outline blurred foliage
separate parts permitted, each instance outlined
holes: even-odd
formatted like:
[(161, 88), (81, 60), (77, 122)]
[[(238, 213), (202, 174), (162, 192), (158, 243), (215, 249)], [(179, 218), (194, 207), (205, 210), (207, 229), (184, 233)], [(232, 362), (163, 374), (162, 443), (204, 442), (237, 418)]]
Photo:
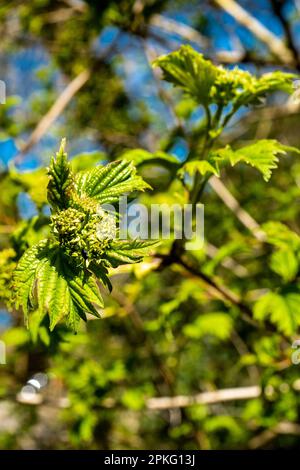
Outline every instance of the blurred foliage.
[[(228, 34), (228, 21), (206, 0), (198, 13), (194, 2), (158, 0), (140, 1), (89, 1), (37, 0), (25, 2), (11, 0), (0, 3), (1, 55), (14, 57), (34, 46), (45, 50), (49, 61), (36, 70), (37, 91), (25, 97), (10, 96), (0, 108), (1, 139), (14, 138), (21, 143), (49, 109), (65, 85), (86, 69), (91, 70), (91, 78), (78, 92), (53, 128), (53, 137), (67, 135), (77, 157), (70, 160), (72, 173), (97, 171), (111, 160), (133, 162), (139, 173), (152, 188), (138, 198), (145, 204), (202, 202), (205, 206), (205, 243), (202, 249), (186, 253), (181, 244), (170, 240), (161, 243), (153, 256), (136, 265), (124, 264), (111, 273), (112, 294), (101, 288), (104, 304), (101, 318), (79, 324), (76, 336), (60, 321), (50, 333), (51, 320), (44, 314), (30, 313), (31, 328), (24, 328), (22, 313), (13, 308), (10, 301), (12, 272), (24, 253), (41, 240), (52, 237), (46, 187), (49, 179), (44, 168), (26, 169), (26, 154), (9, 162), (0, 153), (0, 277), (1, 309), (9, 308), (9, 323), (0, 335), (7, 345), (7, 365), (1, 366), (0, 407), (9, 417), (2, 418), (0, 448), (164, 449), (243, 449), (253, 446), (273, 448), (297, 448), (299, 444), (299, 367), (291, 363), (292, 345), (299, 332), (300, 304), (299, 264), (300, 178), (298, 112), (273, 118), (269, 107), (285, 108), (288, 93), (293, 93), (294, 70), (283, 70), (253, 39), (252, 50), (243, 29), (245, 53), (239, 67), (218, 65), (215, 23)], [(156, 397), (187, 395), (250, 385), (262, 386), (262, 395), (257, 398), (168, 410), (152, 410), (147, 407), (147, 400)], [(187, 45), (170, 54), (178, 31), (167, 32), (152, 24), (153, 15), (174, 18), (182, 26), (187, 21), (210, 45), (206, 48), (200, 46), (203, 56)], [(213, 176), (218, 176), (245, 210), (256, 220), (264, 234), (261, 238), (247, 229), (206, 182)], [(47, 372), (49, 383), (42, 392), (43, 404), (35, 406), (22, 402), (19, 392), (29, 378), (38, 371)], [(140, 61), (153, 47), (157, 55), (164, 53), (156, 62), (172, 86), (157, 79), (158, 67), (142, 75)], [(92, 140), (101, 151), (85, 152), (76, 148), (79, 138)], [(292, 426), (293, 433), (274, 432), (269, 442), (260, 441), (265, 431), (278, 429), (282, 423)], [(128, 75), (144, 84), (143, 97), (127, 88)], [(50, 198), (54, 209), (65, 200), (61, 196)], [(50, 147), (45, 141), (41, 163)], [(180, 36), (180, 42), (190, 42)]]

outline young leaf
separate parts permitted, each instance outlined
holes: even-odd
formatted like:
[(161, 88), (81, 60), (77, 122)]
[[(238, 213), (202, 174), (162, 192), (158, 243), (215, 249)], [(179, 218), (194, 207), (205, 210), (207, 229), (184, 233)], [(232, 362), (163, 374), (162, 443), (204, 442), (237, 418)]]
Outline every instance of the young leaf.
[(26, 324), (28, 324), (28, 314), (29, 310), (34, 308), (34, 297), (33, 293), (35, 282), (35, 276), (36, 270), (40, 261), (39, 256), (46, 251), (48, 244), (48, 240), (42, 240), (41, 242), (28, 249), (20, 259), (14, 272), (12, 280), (12, 288), (14, 292), (14, 301), (17, 308), (21, 307), (25, 317)]
[(181, 164), (176, 157), (168, 154), (164, 152), (157, 152), (153, 154), (143, 149), (132, 149), (134, 150), (129, 150), (122, 154), (122, 159), (128, 160), (133, 162), (136, 167), (138, 167), (148, 163), (155, 165), (156, 164), (163, 166), (172, 170), (177, 168)]
[[(23, 308), (27, 324), (29, 311), (32, 315), (30, 326), (36, 336), (41, 323), (47, 313), (50, 318), (50, 331), (63, 319), (75, 330), (80, 318), (86, 321), (86, 313), (99, 317), (99, 310), (104, 306), (96, 277), (111, 291), (111, 285), (107, 275), (109, 267), (115, 267), (121, 264), (140, 262), (147, 251), (147, 247), (153, 245), (153, 241), (123, 240), (116, 239), (118, 215), (114, 216), (99, 207), (99, 203), (114, 203), (124, 194), (150, 187), (136, 173), (136, 169), (132, 161), (124, 160), (115, 162), (89, 170), (82, 171), (74, 178), (64, 150), (65, 143), (63, 140), (60, 149), (52, 161), (49, 170), (48, 198), (52, 207), (51, 224), (51, 237), (33, 246), (24, 253), (14, 272), (13, 278), (14, 300), (17, 308)], [(174, 164), (173, 157), (163, 155), (162, 159)]]
[(192, 177), (198, 172), (203, 176), (209, 173), (213, 174), (219, 177), (220, 173), (218, 163), (218, 158), (209, 158), (208, 160), (192, 161), (186, 163), (182, 166), (178, 172), (178, 177), (183, 177), (185, 173)]
[(73, 198), (75, 189), (74, 184), (74, 179), (70, 165), (67, 159), (67, 155), (65, 151), (65, 139), (63, 139), (60, 148), (55, 157), (52, 158), (48, 171), (49, 183), (48, 181), (47, 194), (48, 200), (53, 210), (56, 211), (66, 209), (70, 206), (70, 203)]
[(282, 91), (289, 94), (293, 92), (293, 80), (297, 78), (296, 75), (279, 71), (264, 74), (259, 77), (252, 75), (249, 72), (235, 68), (232, 70), (227, 70), (223, 69), (222, 73), (218, 77), (217, 81), (214, 88), (214, 98), (217, 103), (225, 105), (231, 102), (233, 106), (237, 109), (242, 106), (255, 105), (259, 105), (267, 95), (276, 91)]
[(109, 262), (112, 267), (116, 267), (123, 264), (130, 264), (140, 262), (147, 253), (150, 247), (154, 246), (158, 242), (151, 240), (113, 240), (110, 246), (110, 249), (105, 252), (105, 257)]
[(159, 66), (163, 72), (163, 78), (174, 85), (183, 89), (186, 93), (190, 95), (200, 104), (207, 106), (210, 102), (210, 91), (219, 73), (218, 68), (209, 61), (204, 59), (203, 55), (197, 52), (191, 47), (187, 45), (183, 45), (179, 50), (158, 58), (153, 65), (155, 66)]
[(77, 270), (68, 264), (68, 261), (57, 244), (52, 247), (48, 240), (45, 240), (26, 251), (20, 260), (13, 276), (13, 287), (16, 292), (15, 302), (17, 307), (21, 306), (27, 318), (30, 311), (34, 311), (38, 312), (40, 322), (47, 312), (50, 320), (50, 329), (52, 330), (61, 319), (66, 318), (67, 322), (75, 328), (77, 321), (81, 318), (86, 319), (86, 312), (99, 317), (99, 311), (103, 306), (103, 301), (99, 289), (95, 280), (90, 274)]
[(76, 188), (80, 197), (90, 197), (97, 201), (99, 204), (109, 203), (111, 204), (117, 202), (119, 197), (123, 195), (137, 190), (142, 191), (150, 187), (140, 176), (136, 175), (136, 169), (131, 161), (122, 160), (110, 163), (105, 166), (100, 166), (88, 171), (78, 173), (76, 180)]
[(298, 259), (296, 255), (292, 250), (286, 249), (283, 249), (276, 251), (272, 254), (270, 264), (271, 269), (276, 273), (282, 277), (285, 282), (292, 281), (296, 276), (299, 269), (299, 263)]
[(296, 288), (287, 287), (278, 292), (270, 292), (266, 294), (257, 301), (254, 307), (254, 317), (259, 320), (264, 320), (269, 317), (271, 322), (277, 326), (278, 330), (286, 335), (290, 336), (296, 333), (298, 328), (300, 325), (300, 291)]
[(275, 140), (263, 139), (254, 143), (236, 150), (231, 149), (229, 146), (223, 149), (217, 150), (218, 155), (229, 160), (232, 166), (242, 161), (252, 166), (261, 172), (265, 181), (269, 181), (273, 169), (277, 168), (278, 158), (279, 155), (284, 155), (289, 151), (294, 151), (299, 153), (299, 150), (293, 147), (289, 147), (282, 144)]
[(256, 79), (255, 83), (253, 84), (253, 88), (249, 90), (252, 94), (254, 98), (262, 97), (267, 94), (272, 93), (276, 91), (282, 91), (289, 94), (293, 93), (294, 91), (293, 81), (299, 77), (295, 74), (278, 71), (274, 71), (272, 72), (266, 73)]
[(236, 110), (242, 106), (260, 104), (262, 99), (269, 93), (279, 90), (288, 93), (293, 93), (293, 81), (298, 77), (294, 74), (277, 71), (264, 74), (260, 77), (253, 76), (247, 71), (235, 67), (234, 69), (226, 69), (221, 66), (215, 66), (211, 61), (204, 59), (203, 55), (194, 50), (191, 46), (183, 45), (179, 50), (158, 58), (153, 65), (161, 68), (163, 72), (163, 78), (174, 85), (180, 87), (198, 103), (207, 106), (214, 103), (222, 107), (231, 104), (232, 108)]

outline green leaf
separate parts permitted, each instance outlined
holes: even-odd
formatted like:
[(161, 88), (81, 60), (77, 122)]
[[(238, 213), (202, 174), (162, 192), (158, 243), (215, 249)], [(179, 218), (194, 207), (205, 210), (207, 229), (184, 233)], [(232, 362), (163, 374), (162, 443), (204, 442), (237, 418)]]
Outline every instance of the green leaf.
[(262, 225), (262, 229), (266, 234), (268, 243), (277, 247), (281, 249), (291, 249), (295, 251), (300, 250), (300, 237), (298, 234), (282, 223), (277, 221), (270, 221)]
[(60, 148), (55, 157), (52, 158), (48, 171), (49, 183), (48, 181), (47, 194), (48, 200), (54, 211), (66, 209), (69, 207), (74, 195), (75, 186), (74, 185), (74, 179), (70, 165), (67, 159), (67, 155), (65, 151), (65, 139), (63, 139)]
[(253, 85), (249, 90), (252, 94), (252, 98), (249, 98), (249, 101), (253, 102), (255, 98), (264, 96), (268, 93), (272, 93), (276, 91), (282, 91), (289, 94), (293, 93), (294, 91), (293, 81), (299, 77), (295, 74), (293, 74), (280, 71), (272, 71), (264, 74), (256, 79)]
[(246, 71), (235, 68), (232, 70), (224, 70), (218, 77), (215, 88), (215, 100), (223, 105), (232, 101), (233, 106), (237, 109), (242, 106), (255, 105), (261, 104), (263, 99), (269, 94), (279, 90), (289, 94), (293, 92), (293, 80), (297, 78), (297, 75), (278, 71), (270, 72), (258, 77), (255, 76)]
[(66, 258), (57, 245), (51, 246), (49, 241), (45, 240), (26, 251), (18, 264), (13, 277), (13, 286), (16, 292), (15, 302), (17, 308), (21, 307), (26, 317), (30, 311), (34, 312), (34, 329), (39, 324), (47, 312), (50, 320), (50, 329), (52, 330), (60, 320), (65, 319), (70, 326), (75, 329), (80, 318), (86, 319), (86, 313), (99, 317), (99, 309), (103, 308), (103, 301), (96, 281), (91, 274), (76, 269), (69, 265)]
[(280, 275), (286, 283), (287, 282), (292, 281), (296, 276), (299, 269), (299, 262), (297, 257), (295, 253), (291, 250), (285, 249), (281, 249), (283, 250), (276, 251), (272, 254), (270, 264), (271, 269), (276, 273)]
[(140, 410), (144, 407), (145, 403), (145, 399), (144, 397), (145, 393), (143, 389), (133, 388), (135, 389), (129, 389), (125, 390), (122, 396), (121, 400), (124, 406), (129, 409), (136, 410), (134, 411)]
[(242, 161), (252, 166), (261, 172), (265, 181), (269, 181), (273, 169), (277, 168), (278, 158), (279, 155), (284, 155), (289, 151), (294, 151), (299, 153), (299, 150), (295, 148), (283, 145), (275, 140), (263, 139), (254, 143), (236, 150), (231, 149), (228, 145), (225, 149), (221, 149), (216, 153), (221, 157), (229, 159), (232, 166)]
[(28, 315), (29, 309), (34, 309), (34, 299), (33, 292), (35, 281), (35, 275), (39, 262), (39, 255), (44, 252), (48, 244), (48, 240), (42, 240), (39, 244), (35, 245), (26, 251), (18, 263), (13, 275), (12, 282), (12, 287), (15, 294), (14, 299), (16, 307), (17, 308), (21, 307), (25, 316), (25, 321), (28, 325)]
[(136, 263), (142, 261), (143, 257), (146, 256), (150, 248), (157, 244), (157, 241), (149, 240), (113, 240), (110, 246), (110, 249), (105, 252), (105, 257), (109, 262), (112, 267), (116, 267), (123, 264), (129, 264)]
[(258, 320), (266, 320), (268, 317), (272, 323), (276, 326), (278, 330), (286, 335), (290, 336), (296, 333), (300, 324), (300, 293), (298, 289), (290, 287), (287, 287), (278, 292), (269, 292), (260, 298), (256, 303), (254, 307), (254, 317)]
[(227, 433), (231, 435), (233, 442), (241, 442), (245, 438), (246, 432), (245, 427), (240, 424), (237, 418), (226, 414), (227, 415), (223, 414), (225, 415), (210, 416), (209, 420), (206, 420), (204, 424), (204, 431), (211, 434), (223, 431), (227, 431)]
[(100, 204), (117, 202), (120, 196), (137, 190), (142, 191), (151, 187), (139, 176), (136, 173), (136, 169), (132, 162), (123, 160), (110, 163), (105, 166), (100, 166), (88, 171), (78, 173), (76, 179), (76, 188), (80, 197), (91, 197)]
[(182, 166), (178, 172), (178, 177), (183, 177), (186, 172), (190, 177), (194, 177), (197, 171), (203, 176), (209, 173), (213, 174), (219, 177), (220, 173), (218, 162), (221, 158), (209, 158), (208, 160), (192, 161), (186, 163)]
[(221, 340), (225, 340), (229, 338), (232, 330), (233, 324), (232, 318), (229, 315), (222, 312), (215, 312), (213, 313), (209, 313), (198, 316), (194, 322), (189, 324), (184, 327), (184, 334), (189, 337), (195, 339), (199, 339), (206, 335), (211, 335), (215, 336)]
[(108, 269), (104, 266), (101, 264), (97, 263), (93, 260), (89, 265), (89, 271), (93, 272), (95, 274), (96, 278), (100, 280), (105, 287), (107, 287), (110, 292), (112, 291), (112, 285), (108, 277)]
[(213, 85), (219, 72), (217, 67), (213, 65), (210, 61), (204, 59), (203, 55), (197, 52), (191, 47), (187, 45), (183, 45), (179, 50), (158, 58), (153, 65), (155, 66), (159, 66), (163, 72), (163, 78), (174, 85), (183, 89), (186, 93), (190, 95), (200, 104), (207, 106), (210, 102), (210, 92)]
[(268, 94), (277, 91), (282, 91), (288, 93), (293, 93), (293, 80), (297, 78), (297, 75), (278, 71), (264, 74), (260, 77), (257, 77), (244, 70), (235, 67), (234, 69), (226, 69), (221, 66), (215, 66), (211, 61), (204, 59), (203, 55), (194, 50), (191, 46), (183, 45), (179, 50), (158, 58), (154, 63), (154, 66), (159, 66), (163, 72), (163, 78), (174, 85), (181, 88), (198, 102), (206, 107), (212, 103), (225, 108), (230, 103), (235, 110), (242, 106), (260, 104), (262, 99)]

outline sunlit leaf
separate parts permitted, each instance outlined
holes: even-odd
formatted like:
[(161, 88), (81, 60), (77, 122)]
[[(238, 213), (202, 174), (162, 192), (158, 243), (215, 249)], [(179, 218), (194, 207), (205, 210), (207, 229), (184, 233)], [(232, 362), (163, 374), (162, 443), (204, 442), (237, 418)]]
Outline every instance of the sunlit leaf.
[(257, 320), (266, 320), (268, 319), (277, 327), (278, 331), (290, 336), (296, 333), (300, 325), (300, 292), (297, 288), (291, 287), (287, 287), (278, 292), (269, 292), (260, 298), (256, 303), (254, 307), (254, 315)]
[(290, 151), (294, 151), (299, 153), (299, 150), (294, 148), (283, 145), (275, 140), (262, 139), (254, 143), (236, 150), (234, 150), (228, 146), (226, 148), (222, 149), (217, 152), (220, 157), (228, 159), (233, 166), (240, 162), (245, 162), (261, 172), (265, 181), (270, 179), (273, 169), (277, 168), (279, 159), (278, 157), (285, 154)]
[(79, 196), (83, 197), (86, 196), (93, 198), (100, 204), (117, 202), (120, 196), (135, 191), (142, 191), (151, 187), (140, 177), (136, 173), (136, 169), (132, 162), (123, 160), (113, 162), (104, 166), (99, 166), (93, 169), (78, 173), (76, 180), (76, 186)]

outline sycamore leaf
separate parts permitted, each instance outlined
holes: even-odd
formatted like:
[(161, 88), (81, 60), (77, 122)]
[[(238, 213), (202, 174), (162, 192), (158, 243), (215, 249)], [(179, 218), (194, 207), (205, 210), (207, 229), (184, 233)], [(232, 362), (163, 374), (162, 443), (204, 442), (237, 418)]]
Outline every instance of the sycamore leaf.
[(176, 157), (168, 154), (164, 152), (160, 152), (151, 153), (143, 149), (132, 149), (134, 150), (129, 150), (122, 154), (122, 159), (128, 160), (133, 162), (136, 167), (149, 163), (154, 165), (157, 164), (163, 166), (172, 170), (177, 168), (181, 164)]
[[(74, 177), (64, 149), (66, 144), (63, 140), (59, 151), (49, 167), (48, 199), (52, 207), (51, 224), (51, 238), (44, 240), (28, 249), (21, 258), (14, 272), (12, 281), (15, 306), (23, 310), (26, 323), (30, 328), (35, 339), (45, 317), (49, 315), (51, 331), (62, 319), (75, 330), (81, 317), (85, 321), (87, 313), (99, 317), (99, 311), (104, 305), (99, 289), (99, 280), (111, 291), (111, 286), (108, 276), (108, 268), (123, 264), (140, 262), (147, 253), (147, 249), (154, 241), (124, 240), (115, 239), (116, 218), (98, 207), (102, 203), (116, 203), (119, 197), (137, 190), (143, 190), (150, 187), (141, 177), (136, 174), (136, 169), (132, 161), (124, 160), (80, 172)], [(159, 159), (174, 165), (176, 159), (163, 153)], [(152, 159), (152, 155), (148, 154), (137, 158), (140, 162), (144, 159)], [(101, 157), (100, 153), (91, 157), (93, 161)], [(75, 160), (74, 167), (80, 163)]]
[(208, 173), (209, 173), (213, 174), (219, 177), (220, 174), (218, 162), (221, 159), (215, 158), (209, 158), (208, 160), (192, 161), (186, 163), (182, 166), (178, 172), (178, 177), (183, 177), (185, 173), (192, 177), (198, 172), (203, 176)]
[(231, 149), (228, 145), (226, 148), (218, 150), (217, 152), (220, 157), (227, 158), (233, 166), (239, 162), (244, 162), (252, 166), (261, 172), (265, 181), (269, 181), (273, 169), (277, 168), (278, 158), (279, 155), (284, 155), (289, 151), (294, 151), (299, 153), (299, 150), (293, 147), (289, 147), (282, 144), (275, 140), (263, 139), (254, 143), (236, 150)]
[(74, 179), (70, 165), (67, 159), (67, 155), (65, 151), (65, 139), (63, 139), (60, 148), (55, 157), (52, 158), (48, 171), (49, 183), (48, 181), (47, 194), (48, 200), (53, 210), (56, 211), (66, 209), (70, 206), (70, 203), (73, 198), (75, 189), (74, 184)]
[(183, 45), (179, 50), (160, 57), (154, 62), (153, 66), (159, 66), (163, 73), (163, 78), (174, 85), (183, 89), (186, 93), (190, 95), (200, 104), (207, 106), (210, 102), (210, 92), (213, 85), (219, 72), (217, 67), (213, 65), (213, 63), (203, 58), (203, 55), (197, 52), (191, 47), (187, 45)]
[(99, 166), (91, 170), (78, 173), (76, 179), (76, 188), (80, 197), (91, 197), (100, 204), (117, 202), (120, 196), (137, 190), (142, 191), (151, 187), (140, 177), (136, 173), (136, 169), (132, 162), (123, 160), (110, 163), (105, 166)]
[(139, 240), (135, 239), (131, 240), (113, 240), (110, 246), (110, 249), (105, 252), (105, 257), (109, 262), (112, 267), (116, 267), (123, 264), (129, 264), (136, 263), (142, 261), (143, 257), (147, 255), (148, 252), (151, 247), (157, 244), (157, 242), (152, 240)]
[(296, 255), (292, 250), (286, 249), (283, 249), (276, 251), (272, 254), (270, 264), (271, 269), (276, 273), (282, 277), (285, 282), (292, 281), (296, 276), (299, 269), (299, 263), (298, 259)]
[(269, 318), (272, 323), (276, 326), (278, 330), (286, 335), (290, 336), (297, 333), (300, 323), (300, 292), (297, 288), (287, 287), (278, 292), (269, 292), (260, 298), (256, 303), (254, 307), (254, 317), (258, 320), (265, 320)]
[(207, 335), (211, 335), (215, 336), (221, 340), (225, 340), (229, 338), (232, 330), (233, 324), (232, 318), (229, 315), (222, 312), (214, 312), (212, 313), (208, 313), (198, 316), (194, 322), (189, 324), (184, 327), (184, 333), (187, 337), (195, 339), (199, 339)]
[(89, 274), (71, 267), (57, 244), (52, 247), (47, 239), (27, 250), (20, 260), (14, 273), (12, 284), (15, 292), (15, 303), (17, 308), (21, 307), (27, 319), (29, 311), (35, 311), (35, 323), (39, 324), (47, 312), (50, 320), (50, 329), (52, 330), (60, 320), (65, 319), (70, 326), (75, 329), (80, 318), (86, 319), (86, 313), (99, 317), (99, 311), (103, 306), (103, 301), (96, 280)]

